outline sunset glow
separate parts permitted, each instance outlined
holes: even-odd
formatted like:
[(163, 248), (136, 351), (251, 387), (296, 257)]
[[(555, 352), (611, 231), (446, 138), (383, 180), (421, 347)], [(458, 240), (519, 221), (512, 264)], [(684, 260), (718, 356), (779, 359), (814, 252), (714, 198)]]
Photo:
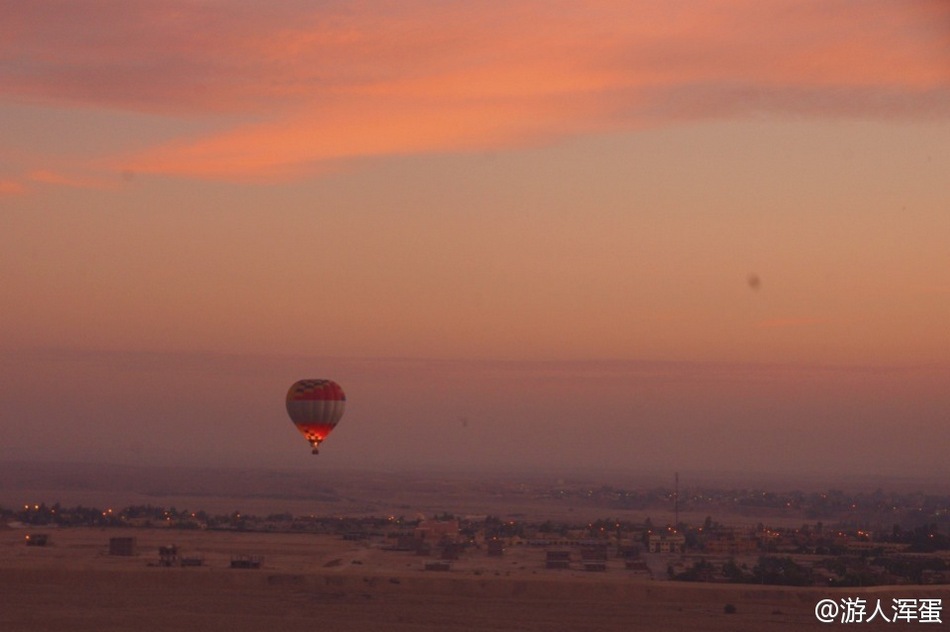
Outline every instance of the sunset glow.
[[(339, 378), (351, 399), (347, 417), (320, 453), (332, 462), (334, 451), (387, 463), (442, 462), (425, 450), (426, 439), (465, 419), (486, 419), (484, 437), (443, 436), (445, 461), (497, 465), (525, 462), (515, 445), (487, 447), (506, 422), (515, 443), (545, 426), (537, 463), (563, 462), (572, 452), (549, 431), (591, 426), (595, 438), (577, 463), (628, 464), (624, 446), (667, 424), (686, 437), (710, 427), (741, 435), (762, 417), (786, 426), (747, 445), (660, 442), (671, 458), (769, 467), (761, 446), (788, 447), (782, 467), (808, 467), (815, 432), (842, 439), (865, 419), (875, 431), (859, 443), (853, 466), (874, 469), (898, 423), (925, 429), (895, 460), (936, 471), (925, 462), (948, 433), (950, 358), (950, 4), (936, 0), (485, 2), (320, 3), (192, 2), (0, 2), (0, 272), (3, 278), (0, 376), (11, 386), (0, 396), (0, 455), (72, 455), (70, 444), (108, 446), (107, 458), (122, 459), (139, 439), (114, 437), (124, 420), (157, 405), (171, 429), (192, 432), (182, 459), (195, 461), (221, 437), (195, 421), (234, 424), (229, 450), (276, 464), (297, 443), (280, 407), (288, 383), (312, 375)], [(598, 393), (588, 408), (560, 398), (557, 384), (579, 382)], [(45, 383), (78, 380), (56, 401), (44, 401)], [(202, 392), (237, 392), (237, 402), (209, 402)], [(160, 449), (134, 458), (176, 451), (171, 439), (155, 437)], [(397, 451), (393, 423), (411, 426)], [(65, 430), (45, 427), (66, 416), (76, 418)]]

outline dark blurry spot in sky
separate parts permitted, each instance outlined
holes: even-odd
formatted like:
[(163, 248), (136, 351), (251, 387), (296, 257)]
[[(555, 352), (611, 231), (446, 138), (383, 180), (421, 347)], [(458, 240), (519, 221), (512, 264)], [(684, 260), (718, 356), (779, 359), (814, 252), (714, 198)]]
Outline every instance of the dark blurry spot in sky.
[(761, 280), (759, 276), (754, 273), (748, 274), (747, 280), (748, 286), (754, 291), (758, 291), (761, 286)]

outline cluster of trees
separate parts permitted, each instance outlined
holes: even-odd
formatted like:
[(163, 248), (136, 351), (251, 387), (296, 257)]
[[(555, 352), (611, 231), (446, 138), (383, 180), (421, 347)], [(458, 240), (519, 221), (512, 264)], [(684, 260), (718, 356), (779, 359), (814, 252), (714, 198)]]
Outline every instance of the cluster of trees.
[[(920, 584), (925, 582), (925, 574), (929, 571), (950, 572), (950, 564), (941, 558), (913, 556), (874, 556), (833, 556), (818, 562), (814, 568), (828, 570), (833, 575), (826, 584), (835, 587), (850, 587), (884, 585), (899, 583), (908, 583)], [(758, 563), (751, 568), (734, 560), (730, 560), (720, 566), (702, 558), (690, 568), (677, 573), (672, 566), (668, 567), (669, 578), (680, 581), (711, 582), (797, 586), (812, 586), (816, 580), (815, 570), (796, 562), (790, 557), (764, 555), (758, 558)]]
[(288, 512), (270, 514), (266, 516), (246, 514), (236, 510), (226, 514), (211, 514), (202, 510), (196, 511), (182, 510), (147, 504), (130, 506), (117, 510), (82, 506), (64, 507), (59, 503), (51, 505), (40, 503), (13, 509), (0, 507), (0, 518), (8, 522), (16, 521), (26, 525), (45, 526), (52, 525), (65, 527), (74, 526), (117, 527), (139, 526), (144, 527), (167, 527), (183, 529), (207, 528), (214, 529), (257, 530), (279, 525), (279, 529), (334, 533), (342, 533), (372, 529), (380, 530), (388, 526), (413, 526), (415, 522), (407, 521), (402, 517), (371, 518), (313, 517), (297, 517)]
[(0, 516), (9, 521), (17, 521), (24, 524), (40, 526), (53, 525), (66, 527), (76, 526), (120, 527), (132, 524), (147, 526), (174, 526), (180, 528), (193, 528), (218, 524), (232, 524), (243, 517), (239, 512), (223, 515), (213, 516), (203, 511), (194, 512), (150, 505), (134, 505), (117, 510), (83, 506), (63, 507), (59, 502), (52, 505), (41, 504), (25, 505), (20, 509), (0, 508)]
[(80, 526), (121, 526), (123, 522), (120, 514), (110, 509), (106, 510), (78, 505), (74, 507), (64, 508), (58, 503), (51, 505), (42, 504), (26, 505), (21, 509), (15, 510), (0, 507), (0, 516), (9, 521), (17, 521), (24, 524), (37, 525)]
[(672, 567), (667, 568), (671, 579), (682, 581), (721, 581), (731, 583), (780, 585), (791, 586), (811, 586), (814, 579), (812, 570), (797, 563), (789, 557), (769, 556), (761, 556), (755, 566), (751, 568), (744, 564), (739, 565), (732, 559), (720, 567), (704, 559), (700, 560), (690, 568), (677, 574)]
[(895, 523), (890, 534), (880, 534), (875, 541), (909, 544), (908, 551), (926, 553), (941, 550), (950, 550), (950, 536), (941, 532), (937, 523), (923, 523), (913, 528), (907, 529)]

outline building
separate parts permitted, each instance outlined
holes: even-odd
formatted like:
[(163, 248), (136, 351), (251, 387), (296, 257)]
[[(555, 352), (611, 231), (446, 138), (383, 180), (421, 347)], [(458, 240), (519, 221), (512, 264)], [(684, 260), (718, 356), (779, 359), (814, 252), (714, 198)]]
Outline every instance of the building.
[(748, 534), (738, 534), (733, 530), (724, 530), (712, 538), (706, 540), (704, 549), (707, 554), (727, 556), (753, 555), (758, 552), (758, 542)]
[(47, 545), (49, 542), (49, 538), (48, 534), (42, 533), (30, 533), (25, 536), (25, 542), (27, 546), (38, 546), (42, 547)]
[(176, 566), (179, 563), (178, 550), (177, 546), (173, 545), (159, 546), (159, 565), (166, 567)]
[(416, 555), (421, 556), (430, 556), (432, 553), (432, 546), (430, 543), (423, 540), (419, 540), (414, 538), (412, 540), (413, 544), (411, 545)]
[(640, 558), (633, 559), (625, 559), (625, 566), (626, 570), (644, 573), (647, 574), (651, 574), (648, 566), (645, 560)]
[(112, 537), (109, 541), (109, 555), (120, 556), (132, 556), (136, 555), (136, 538), (132, 537)]
[(601, 545), (590, 545), (584, 546), (581, 550), (581, 559), (586, 562), (589, 561), (606, 561), (608, 556), (607, 551), (607, 547), (606, 543)]
[(183, 567), (189, 567), (202, 566), (204, 562), (204, 558), (199, 555), (184, 555), (180, 557), (180, 565)]
[(451, 563), (447, 561), (428, 561), (424, 563), (424, 571), (449, 571), (451, 568)]
[(441, 546), (440, 559), (445, 560), (458, 560), (460, 555), (461, 547), (457, 543), (451, 542), (446, 542)]
[(385, 550), (400, 551), (418, 551), (420, 540), (410, 534), (398, 534), (395, 538), (395, 543), (390, 546), (384, 548)]
[(571, 557), (570, 551), (562, 550), (554, 550), (552, 551), (547, 551), (546, 554), (545, 567), (548, 569), (570, 569)]
[(249, 555), (235, 555), (231, 557), (230, 568), (245, 569), (258, 569), (261, 567), (263, 560), (263, 556)]
[(664, 531), (656, 533), (650, 533), (648, 537), (648, 551), (651, 553), (683, 553), (685, 550), (685, 535), (674, 531)]
[(640, 557), (640, 547), (635, 545), (628, 545), (618, 546), (617, 554), (621, 559), (628, 560), (636, 559)]
[(414, 536), (418, 539), (433, 542), (439, 542), (446, 541), (453, 542), (457, 541), (459, 533), (459, 519), (452, 519), (443, 521), (431, 520), (425, 520), (420, 522), (418, 526), (414, 529)]

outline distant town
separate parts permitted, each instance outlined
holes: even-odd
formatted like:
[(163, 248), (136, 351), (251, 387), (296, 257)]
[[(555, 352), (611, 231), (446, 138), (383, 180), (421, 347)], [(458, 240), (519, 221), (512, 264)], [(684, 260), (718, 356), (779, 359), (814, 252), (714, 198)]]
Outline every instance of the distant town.
[[(104, 508), (28, 502), (16, 508), (0, 507), (0, 527), (23, 528), (25, 545), (46, 546), (56, 528), (84, 527), (236, 531), (321, 534), (362, 541), (381, 550), (424, 556), (429, 570), (451, 570), (468, 556), (503, 556), (513, 549), (531, 551), (539, 569), (633, 574), (657, 580), (835, 587), (950, 583), (950, 496), (876, 491), (850, 494), (836, 489), (817, 492), (774, 492), (759, 490), (628, 490), (607, 486), (559, 485), (499, 486), (497, 495), (549, 500), (603, 510), (603, 517), (594, 520), (534, 519), (522, 514), (470, 515), (447, 509), (431, 515), (342, 516), (274, 514), (250, 515), (237, 510), (222, 514), (149, 505)], [(664, 517), (637, 521), (611, 517), (611, 509), (617, 514), (635, 511)]]

